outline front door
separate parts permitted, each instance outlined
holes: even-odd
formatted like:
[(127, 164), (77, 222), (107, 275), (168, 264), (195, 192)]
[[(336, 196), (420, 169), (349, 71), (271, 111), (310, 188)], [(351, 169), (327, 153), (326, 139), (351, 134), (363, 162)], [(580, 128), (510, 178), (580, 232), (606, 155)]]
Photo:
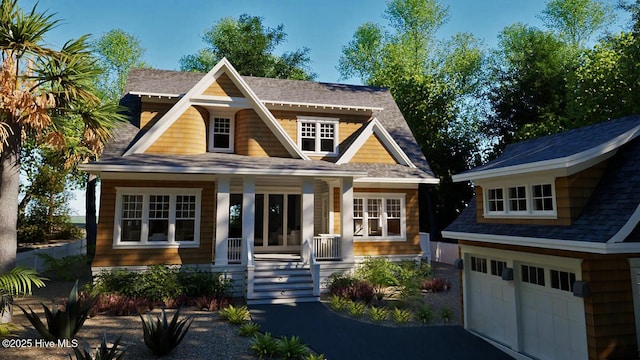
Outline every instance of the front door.
[(272, 193), (266, 194), (256, 194), (255, 237), (254, 242), (255, 252), (299, 252), (301, 241), (301, 218), (302, 214), (300, 194)]

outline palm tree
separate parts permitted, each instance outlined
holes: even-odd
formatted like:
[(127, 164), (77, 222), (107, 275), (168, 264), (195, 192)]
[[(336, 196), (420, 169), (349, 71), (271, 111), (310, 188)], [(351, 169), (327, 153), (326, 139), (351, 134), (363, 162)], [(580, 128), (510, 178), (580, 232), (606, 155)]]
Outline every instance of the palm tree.
[(17, 247), (17, 224), (20, 158), (23, 138), (31, 137), (62, 150), (67, 145), (64, 128), (70, 119), (80, 119), (83, 128), (78, 129), (81, 140), (78, 144), (88, 151), (97, 154), (109, 137), (110, 131), (122, 118), (112, 107), (102, 105), (92, 86), (93, 80), (100, 72), (89, 50), (88, 36), (69, 41), (58, 51), (44, 45), (44, 36), (59, 23), (51, 14), (37, 11), (36, 6), (28, 13), (17, 6), (17, 0), (2, 0), (0, 7), (0, 137), (0, 273), (5, 273), (14, 267)]
[(43, 281), (45, 279), (41, 277), (32, 269), (21, 267), (17, 267), (8, 272), (0, 274), (0, 338), (8, 335), (11, 328), (9, 323), (11, 319), (11, 306), (14, 296), (19, 296), (30, 295), (32, 291), (32, 286), (41, 287), (45, 285)]

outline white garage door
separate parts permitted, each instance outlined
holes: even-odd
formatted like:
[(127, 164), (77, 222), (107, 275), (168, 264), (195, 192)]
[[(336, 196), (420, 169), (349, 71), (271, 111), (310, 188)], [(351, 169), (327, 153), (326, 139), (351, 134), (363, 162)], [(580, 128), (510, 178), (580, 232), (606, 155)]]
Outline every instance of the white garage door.
[(502, 261), (489, 259), (485, 257), (471, 256), (468, 271), (467, 291), (469, 291), (466, 322), (467, 328), (493, 340), (504, 344), (508, 346), (509, 340), (513, 335), (514, 329), (508, 328), (515, 322), (510, 318), (514, 316), (514, 312), (509, 310), (513, 308), (513, 291), (509, 282), (502, 280), (501, 276), (502, 270), (507, 265)]
[(575, 279), (575, 274), (533, 265), (520, 265), (518, 278), (520, 298), (520, 322), (523, 350), (527, 354), (539, 359), (588, 359), (588, 352), (586, 334), (586, 326), (583, 299), (574, 296), (570, 290), (571, 285)]

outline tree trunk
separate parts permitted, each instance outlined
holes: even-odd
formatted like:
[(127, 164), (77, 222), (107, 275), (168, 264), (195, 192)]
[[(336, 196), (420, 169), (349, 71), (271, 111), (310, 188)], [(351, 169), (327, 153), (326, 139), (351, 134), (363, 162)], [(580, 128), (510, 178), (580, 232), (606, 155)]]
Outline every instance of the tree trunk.
[(85, 200), (86, 202), (86, 228), (87, 250), (87, 255), (91, 260), (95, 256), (97, 231), (96, 206), (96, 190), (97, 176), (93, 174), (88, 174), (87, 180)]
[(11, 270), (16, 264), (17, 240), (17, 224), (19, 184), (20, 158), (21, 136), (21, 129), (19, 125), (12, 124), (11, 128), (12, 134), (10, 135), (0, 156), (0, 273), (5, 273)]

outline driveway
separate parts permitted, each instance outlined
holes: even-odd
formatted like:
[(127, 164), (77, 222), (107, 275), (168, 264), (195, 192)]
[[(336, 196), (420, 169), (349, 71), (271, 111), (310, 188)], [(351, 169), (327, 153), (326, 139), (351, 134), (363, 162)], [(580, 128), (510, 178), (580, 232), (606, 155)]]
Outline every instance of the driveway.
[(483, 340), (469, 333), (459, 326), (395, 327), (388, 327), (360, 322), (335, 314), (321, 303), (301, 303), (297, 304), (267, 305), (250, 306), (252, 319), (261, 325), (261, 330), (278, 337), (295, 335), (317, 352), (322, 353), (330, 360), (350, 359), (456, 359), (487, 359), (496, 360), (512, 358)]

